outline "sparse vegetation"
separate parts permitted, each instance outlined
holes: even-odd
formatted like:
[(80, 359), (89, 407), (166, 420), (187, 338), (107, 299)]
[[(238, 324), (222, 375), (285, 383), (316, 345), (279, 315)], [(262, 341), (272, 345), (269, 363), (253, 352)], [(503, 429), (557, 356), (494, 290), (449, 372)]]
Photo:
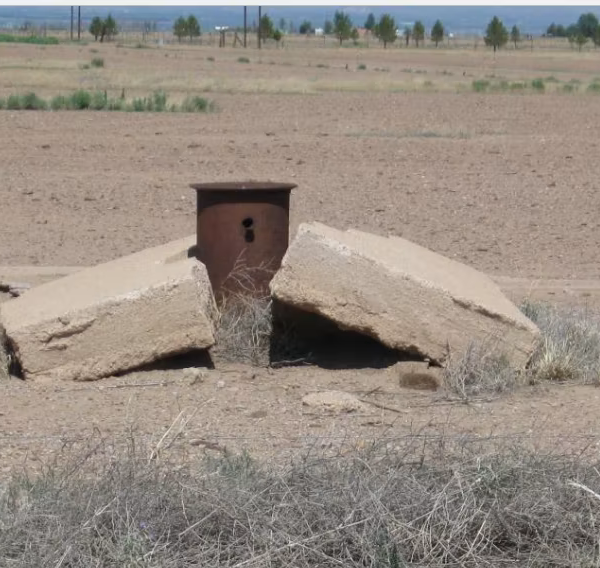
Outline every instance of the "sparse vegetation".
[(367, 68), (366, 64), (362, 64), (362, 63), (357, 66), (357, 70), (366, 70)]
[(237, 60), (240, 64), (241, 63), (247, 64), (250, 63), (250, 59), (248, 57), (242, 56), (240, 58), (239, 56)]
[(490, 82), (486, 80), (474, 80), (472, 83), (472, 89), (476, 92), (484, 92), (489, 88), (490, 84)]
[(533, 80), (532, 79), (531, 85), (533, 89), (539, 92), (541, 92), (545, 90), (545, 84), (543, 79), (537, 78)]
[(133, 437), (119, 445), (98, 435), (79, 445), (70, 443), (36, 476), (16, 470), (0, 499), (0, 556), (16, 566), (142, 566), (146, 568), (212, 566), (235, 568), (265, 565), (339, 567), (341, 559), (346, 567), (459, 566), (497, 566), (508, 564), (535, 566), (594, 566), (597, 553), (599, 465), (592, 451), (572, 455), (533, 449), (515, 439), (475, 439), (413, 434), (386, 441), (367, 441), (363, 450), (353, 444), (328, 451), (315, 449), (281, 465), (258, 461), (247, 453), (233, 454), (217, 445), (221, 455), (180, 463), (168, 443), (153, 447)]
[(151, 96), (143, 98), (135, 98), (128, 103), (124, 98), (109, 98), (107, 92), (92, 92), (84, 90), (78, 90), (68, 96), (60, 95), (54, 96), (49, 103), (32, 92), (25, 95), (11, 95), (5, 100), (0, 98), (0, 109), (17, 110), (101, 110), (139, 112), (164, 112), (168, 110), (172, 112), (185, 112), (189, 113), (210, 112), (215, 109), (213, 101), (197, 96), (191, 96), (187, 98), (179, 105), (175, 104), (167, 105), (167, 94), (161, 90), (154, 91)]
[(0, 33), (0, 43), (22, 43), (42, 45), (58, 45), (59, 43), (58, 38), (50, 36), (43, 37), (37, 36), (18, 36), (10, 34)]
[(483, 394), (498, 393), (510, 390), (515, 387), (518, 381), (517, 373), (511, 366), (507, 358), (495, 350), (494, 345), (471, 343), (466, 352), (459, 354), (456, 358), (452, 353), (444, 372), (444, 386), (452, 393), (459, 396), (461, 400), (467, 400), (472, 397)]
[(596, 94), (600, 94), (600, 83), (596, 82), (592, 82), (594, 83), (590, 83), (585, 90), (589, 93)]
[(96, 57), (91, 60), (91, 66), (96, 68), (100, 68), (104, 67), (104, 59), (99, 57)]

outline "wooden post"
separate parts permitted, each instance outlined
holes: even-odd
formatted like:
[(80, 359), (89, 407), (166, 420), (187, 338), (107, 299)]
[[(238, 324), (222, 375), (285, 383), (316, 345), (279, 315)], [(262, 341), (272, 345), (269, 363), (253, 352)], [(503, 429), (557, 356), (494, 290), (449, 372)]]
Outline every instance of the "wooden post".
[(73, 41), (73, 35), (74, 17), (74, 8), (75, 7), (71, 6), (70, 29), (70, 40)]
[(260, 51), (261, 47), (261, 6), (258, 6), (258, 21), (259, 19), (258, 26), (258, 32), (257, 30), (258, 38), (258, 48)]
[(78, 6), (78, 40), (82, 39), (81, 38), (81, 6)]
[(244, 6), (244, 38), (243, 45), (245, 49), (247, 46), (247, 6)]

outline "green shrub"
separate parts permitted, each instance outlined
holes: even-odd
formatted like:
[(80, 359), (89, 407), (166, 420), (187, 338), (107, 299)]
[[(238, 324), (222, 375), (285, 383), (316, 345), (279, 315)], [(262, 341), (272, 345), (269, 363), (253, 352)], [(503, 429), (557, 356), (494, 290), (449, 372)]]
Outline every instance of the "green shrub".
[(208, 59), (206, 60), (213, 62), (215, 61), (215, 58), (211, 56), (210, 56), (206, 58)]
[(91, 103), (92, 98), (91, 94), (87, 91), (80, 89), (72, 94), (69, 98), (68, 109), (81, 110), (89, 108)]
[(126, 104), (124, 100), (119, 98), (115, 99), (109, 99), (107, 102), (106, 110), (113, 111), (120, 111), (125, 110), (126, 106)]
[(522, 82), (514, 82), (510, 84), (510, 88), (512, 91), (523, 90), (526, 88), (526, 84)]
[(127, 104), (126, 110), (136, 112), (143, 112), (145, 111), (147, 107), (145, 98), (134, 98), (128, 106)]
[(39, 97), (34, 93), (29, 93), (22, 96), (20, 105), (21, 109), (26, 110), (46, 110), (48, 106), (45, 100), (44, 100)]
[(495, 84), (491, 87), (495, 90), (500, 91), (507, 91), (510, 87), (510, 85), (507, 80), (503, 80)]
[(83, 64), (79, 67), (83, 70), (87, 70), (91, 68), (90, 64)]
[(330, 67), (326, 64), (324, 64), (320, 63), (315, 66), (318, 68), (326, 68)]
[(97, 91), (92, 95), (90, 104), (89, 108), (93, 110), (104, 110), (107, 106), (108, 101), (107, 98), (107, 94), (102, 92)]
[(567, 93), (572, 93), (577, 91), (578, 89), (578, 85), (570, 84), (566, 84), (562, 86), (562, 92)]
[(536, 79), (532, 80), (531, 84), (532, 88), (538, 91), (544, 91), (545, 89), (545, 84), (543, 79)]
[(358, 70), (366, 70), (367, 68), (366, 64), (359, 64), (357, 67)]
[(237, 61), (240, 63), (250, 63), (250, 59), (246, 57), (239, 57)]
[(560, 81), (560, 80), (553, 76), (549, 76), (544, 79), (544, 80), (549, 83), (559, 83)]
[(485, 92), (488, 88), (490, 86), (490, 82), (486, 80), (474, 80), (472, 83), (472, 89), (476, 92)]
[(158, 90), (153, 93), (153, 107), (154, 111), (159, 112), (164, 112), (167, 107), (167, 95), (163, 90)]
[(17, 95), (9, 95), (8, 100), (7, 98), (6, 105), (7, 109), (12, 110), (20, 110), (21, 106), (21, 100), (19, 96)]
[(594, 82), (594, 83), (589, 84), (586, 90), (587, 92), (595, 94), (599, 94), (600, 92), (600, 83), (598, 83)]
[(213, 106), (211, 102), (206, 99), (202, 97), (196, 96), (192, 96), (186, 98), (183, 102), (180, 107), (181, 112), (208, 112), (213, 110)]
[(98, 57), (91, 59), (91, 66), (97, 68), (105, 67), (104, 66), (104, 59), (99, 57)]
[(69, 108), (69, 101), (66, 96), (61, 95), (57, 95), (51, 100), (50, 107), (54, 110), (64, 110)]

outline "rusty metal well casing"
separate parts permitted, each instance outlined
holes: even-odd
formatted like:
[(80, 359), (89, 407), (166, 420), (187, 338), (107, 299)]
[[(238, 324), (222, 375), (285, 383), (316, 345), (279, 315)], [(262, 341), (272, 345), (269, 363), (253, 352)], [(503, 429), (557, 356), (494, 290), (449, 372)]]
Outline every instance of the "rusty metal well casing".
[(289, 244), (289, 213), (290, 193), (296, 184), (248, 182), (194, 184), (190, 186), (197, 191), (197, 239), (196, 256), (206, 267), (215, 294), (218, 299), (231, 292), (247, 293), (256, 296), (263, 296), (269, 293), (268, 287), (271, 279), (280, 266)]

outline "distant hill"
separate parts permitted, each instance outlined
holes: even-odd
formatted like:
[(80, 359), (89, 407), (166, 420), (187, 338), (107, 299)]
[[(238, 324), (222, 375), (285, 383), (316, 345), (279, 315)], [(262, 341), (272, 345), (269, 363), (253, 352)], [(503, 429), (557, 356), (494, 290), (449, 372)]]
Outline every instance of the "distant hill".
[[(350, 15), (355, 26), (363, 26), (369, 12), (373, 12), (376, 17), (385, 12), (390, 13), (401, 27), (418, 19), (422, 20), (426, 28), (430, 28), (438, 17), (443, 22), (447, 30), (456, 34), (466, 34), (483, 33), (488, 22), (495, 15), (501, 18), (507, 27), (518, 25), (523, 33), (542, 34), (552, 22), (568, 25), (576, 21), (580, 14), (592, 11), (600, 17), (600, 8), (587, 6), (438, 6), (390, 6), (368, 7), (352, 6), (348, 7), (330, 6), (263, 6), (263, 13), (268, 13), (277, 26), (281, 18), (298, 26), (305, 18), (317, 27), (322, 26), (326, 19), (332, 19), (335, 11), (341, 9)], [(243, 6), (120, 6), (102, 7), (82, 6), (82, 17), (86, 23), (94, 16), (106, 16), (109, 12), (122, 24), (138, 22), (148, 20), (156, 22), (159, 29), (170, 29), (177, 16), (193, 13), (199, 19), (204, 30), (225, 25), (233, 27), (243, 25)], [(70, 17), (70, 6), (0, 6), (0, 27), (18, 26), (27, 21), (37, 24), (45, 23), (57, 25), (66, 24)], [(248, 20), (249, 26), (257, 20), (257, 6), (248, 6)]]

